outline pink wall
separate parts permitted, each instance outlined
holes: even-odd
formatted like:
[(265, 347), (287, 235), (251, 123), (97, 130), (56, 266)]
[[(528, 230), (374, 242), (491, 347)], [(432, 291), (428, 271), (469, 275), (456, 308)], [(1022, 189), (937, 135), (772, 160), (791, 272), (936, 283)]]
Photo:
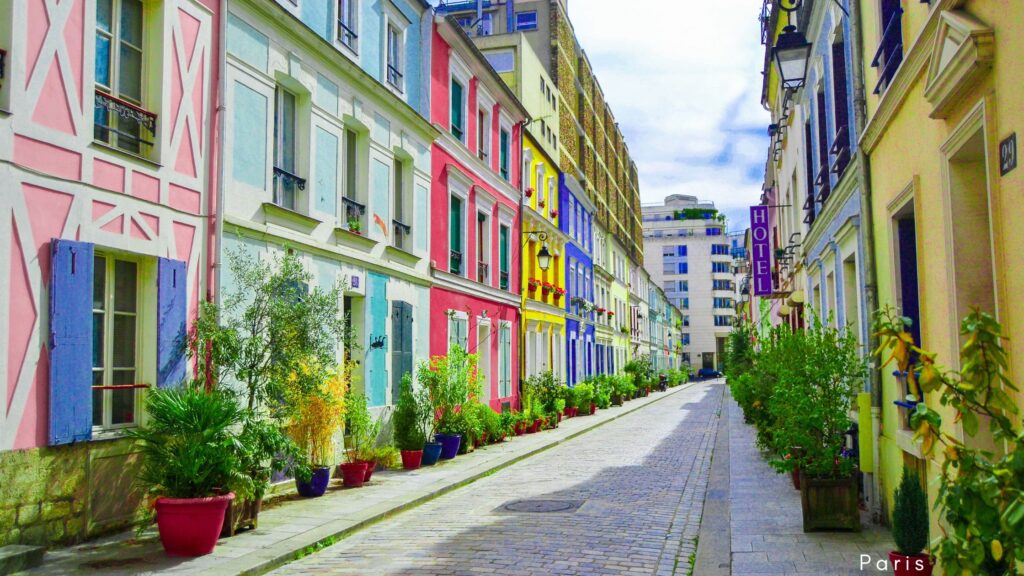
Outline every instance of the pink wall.
[[(469, 353), (478, 353), (478, 318), (485, 312), (491, 323), (491, 337), (488, 341), (490, 348), (489, 382), (484, 385), (489, 387), (492, 408), (499, 410), (502, 402), (511, 401), (513, 406), (518, 407), (519, 341), (520, 311), (516, 306), (505, 305), (446, 289), (434, 287), (431, 291), (431, 311), (430, 356), (448, 354), (448, 310), (457, 310), (468, 314)], [(512, 323), (511, 338), (511, 380), (512, 396), (499, 397), (498, 348), (498, 321), (506, 321)]]
[(168, 257), (188, 262), (190, 315), (194, 315), (213, 260), (205, 257), (213, 242), (217, 161), (215, 152), (219, 118), (209, 115), (218, 99), (219, 1), (200, 0), (209, 13), (188, 2), (173, 0), (147, 5), (147, 16), (175, 23), (163, 40), (172, 60), (159, 80), (162, 97), (147, 98), (146, 107), (158, 117), (159, 164), (134, 160), (123, 154), (112, 154), (93, 144), (93, 65), (84, 50), (94, 31), (84, 29), (87, 11), (96, 7), (86, 0), (65, 0), (71, 15), (66, 19), (51, 19), (46, 0), (26, 0), (13, 3), (13, 17), (18, 26), (25, 26), (24, 45), (11, 47), (7, 55), (12, 115), (9, 121), (11, 142), (0, 148), (12, 150), (11, 179), (1, 184), (14, 209), (0, 216), (9, 226), (11, 244), (4, 248), (5, 276), (0, 282), (10, 283), (9, 300), (0, 303), (10, 311), (7, 373), (0, 379), (0, 450), (38, 447), (47, 444), (50, 387), (46, 331), (50, 276), (49, 251), (53, 237), (93, 242), (98, 249), (130, 250), (146, 257)]

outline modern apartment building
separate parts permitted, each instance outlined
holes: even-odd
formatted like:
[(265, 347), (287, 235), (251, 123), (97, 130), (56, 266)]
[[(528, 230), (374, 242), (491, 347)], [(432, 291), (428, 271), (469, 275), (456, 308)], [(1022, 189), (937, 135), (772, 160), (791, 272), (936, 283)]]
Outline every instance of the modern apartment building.
[(701, 202), (694, 196), (671, 195), (660, 205), (645, 205), (642, 209), (645, 261), (653, 282), (662, 288), (670, 302), (681, 311), (683, 320), (680, 335), (684, 358), (694, 369), (721, 367), (726, 337), (731, 330), (735, 314), (735, 280), (731, 245), (725, 234), (725, 219), (710, 202)]

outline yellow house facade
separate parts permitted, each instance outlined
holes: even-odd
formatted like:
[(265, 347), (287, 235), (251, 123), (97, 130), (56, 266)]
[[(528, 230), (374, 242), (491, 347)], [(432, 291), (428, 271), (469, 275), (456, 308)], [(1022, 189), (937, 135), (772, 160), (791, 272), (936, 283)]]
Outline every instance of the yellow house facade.
[[(566, 367), (565, 354), (565, 264), (562, 256), (568, 238), (559, 229), (557, 208), (559, 204), (558, 167), (547, 148), (539, 144), (536, 136), (528, 131), (524, 137), (524, 205), (522, 215), (522, 226), (524, 237), (522, 292), (523, 304), (523, 352), (525, 361), (521, 363), (523, 376), (527, 377), (551, 370), (557, 379), (564, 380)], [(547, 271), (541, 269), (538, 254), (545, 245), (551, 256)]]
[[(930, 4), (914, 2), (860, 2), (863, 29), (864, 80), (869, 118), (860, 143), (870, 159), (871, 221), (873, 231), (879, 306), (892, 305), (914, 320), (914, 334), (925, 349), (937, 352), (939, 364), (958, 370), (959, 322), (974, 306), (997, 316), (1007, 336), (1012, 380), (1019, 382), (1024, 353), (1024, 298), (1019, 297), (1024, 289), (1024, 227), (1020, 223), (1024, 170), (1016, 167), (1016, 134), (1024, 125), (1024, 69), (1019, 60), (1024, 51), (1024, 2), (997, 0), (933, 0)], [(906, 465), (930, 480), (939, 475), (942, 454), (923, 455), (907, 423), (907, 408), (894, 404), (913, 394), (891, 374), (882, 374), (882, 431), (879, 440), (879, 465), (886, 518), (891, 513), (893, 492)], [(937, 395), (929, 394), (922, 400), (942, 413), (947, 427), (955, 426), (953, 415), (939, 405)], [(992, 445), (981, 433), (977, 439), (967, 439), (968, 444)], [(929, 482), (929, 497), (934, 500), (937, 486)]]

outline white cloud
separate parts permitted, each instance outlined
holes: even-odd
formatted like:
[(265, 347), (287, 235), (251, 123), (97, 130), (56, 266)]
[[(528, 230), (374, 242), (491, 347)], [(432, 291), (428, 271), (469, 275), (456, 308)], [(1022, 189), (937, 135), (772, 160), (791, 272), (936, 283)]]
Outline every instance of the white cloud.
[(713, 201), (730, 216), (731, 227), (744, 228), (748, 217), (747, 206), (758, 202), (766, 153), (769, 116), (760, 105), (763, 47), (759, 42), (758, 5), (748, 0), (632, 0), (569, 0), (570, 16), (581, 45), (587, 53), (605, 95), (626, 138), (632, 156), (639, 169), (642, 202), (661, 202), (669, 194), (682, 193)]

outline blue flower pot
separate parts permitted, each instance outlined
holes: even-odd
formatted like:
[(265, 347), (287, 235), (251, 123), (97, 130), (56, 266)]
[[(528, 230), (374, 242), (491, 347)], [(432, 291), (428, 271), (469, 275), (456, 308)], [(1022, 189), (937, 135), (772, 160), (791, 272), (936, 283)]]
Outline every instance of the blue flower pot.
[(435, 434), (435, 441), (439, 442), (442, 446), (441, 455), (441, 459), (452, 459), (458, 454), (462, 436), (458, 434), (451, 435), (447, 434)]
[(330, 467), (322, 467), (320, 468), (314, 468), (309, 482), (303, 482), (296, 478), (296, 487), (299, 495), (305, 497), (317, 497), (322, 496), (325, 492), (330, 479)]
[(432, 466), (436, 464), (440, 457), (443, 445), (438, 442), (426, 442), (423, 450), (422, 465), (425, 466)]

